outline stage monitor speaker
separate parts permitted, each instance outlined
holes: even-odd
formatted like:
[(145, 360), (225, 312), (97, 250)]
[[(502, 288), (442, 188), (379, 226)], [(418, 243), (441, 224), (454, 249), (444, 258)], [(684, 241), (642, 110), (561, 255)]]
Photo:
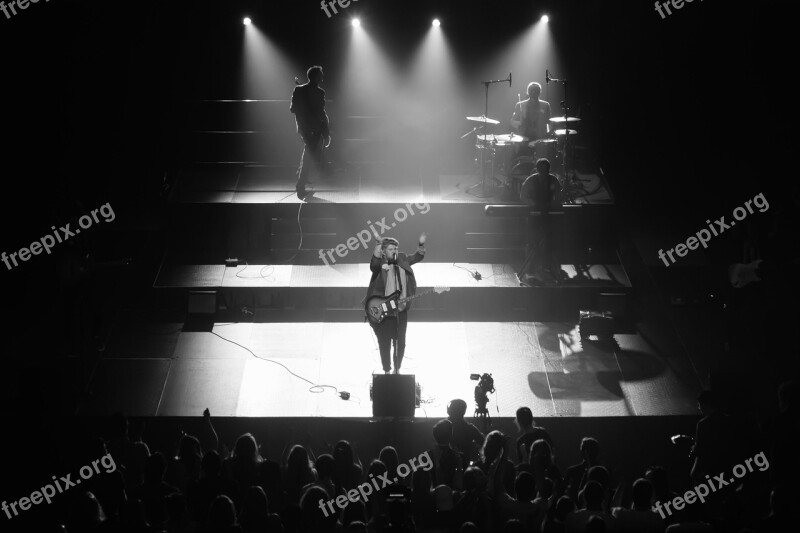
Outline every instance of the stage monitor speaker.
[(415, 388), (416, 384), (414, 375), (376, 374), (373, 378), (372, 394), (373, 406), (373, 416), (380, 417), (413, 417), (415, 413)]

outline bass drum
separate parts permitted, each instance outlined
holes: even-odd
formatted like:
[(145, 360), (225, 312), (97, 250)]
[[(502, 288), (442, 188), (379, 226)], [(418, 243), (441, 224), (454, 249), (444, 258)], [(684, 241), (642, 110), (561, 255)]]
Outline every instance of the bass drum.
[(534, 161), (535, 161), (541, 158), (547, 158), (551, 165), (551, 172), (558, 162), (558, 141), (555, 139), (541, 139), (529, 143), (529, 146), (534, 149)]

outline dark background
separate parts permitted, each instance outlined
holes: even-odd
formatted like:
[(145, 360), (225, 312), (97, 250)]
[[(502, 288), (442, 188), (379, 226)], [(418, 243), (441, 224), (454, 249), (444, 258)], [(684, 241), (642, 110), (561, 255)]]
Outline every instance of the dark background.
[[(336, 74), (349, 30), (349, 17), (357, 11), (393, 57), (406, 60), (434, 15), (441, 17), (465, 78), (506, 77), (507, 65), (484, 65), (484, 61), (546, 10), (563, 73), (570, 81), (571, 102), (593, 116), (601, 158), (620, 203), (638, 206), (644, 212), (673, 212), (720, 201), (726, 208), (751, 195), (733, 185), (744, 180), (781, 189), (776, 180), (791, 173), (789, 143), (795, 110), (790, 49), (796, 10), (792, 2), (693, 2), (662, 21), (649, 2), (420, 1), (360, 0), (329, 20), (314, 1), (258, 2), (217, 1), (95, 2), (65, 0), (34, 4), (8, 21), (0, 16), (4, 187), (22, 210), (3, 219), (17, 222), (2, 244), (12, 250), (39, 236), (34, 214), (44, 202), (61, 202), (65, 193), (102, 204), (108, 198), (153, 198), (164, 170), (180, 165), (175, 143), (179, 103), (190, 98), (238, 98), (243, 14), (249, 14), (301, 72), (313, 61), (327, 67), (331, 114), (337, 114)], [(476, 83), (458, 97), (469, 101), (468, 112), (480, 115), (483, 89)], [(555, 115), (560, 96), (550, 95)], [(524, 91), (524, 79), (511, 92)], [(286, 93), (262, 97), (286, 98)]]
[[(490, 115), (505, 121), (528, 80), (519, 76), (532, 68), (496, 56), (545, 12), (551, 16), (555, 75), (569, 79), (570, 104), (581, 112), (618, 205), (624, 225), (684, 226), (690, 234), (762, 191), (773, 206), (788, 196), (788, 188), (796, 182), (792, 144), (797, 113), (792, 44), (797, 2), (692, 2), (662, 21), (650, 2), (577, 0), (569, 2), (405, 0), (359, 0), (329, 20), (316, 1), (118, 1), (112, 2), (56, 0), (31, 5), (8, 21), (0, 14), (0, 109), (3, 197), (1, 250), (13, 252), (79, 216), (79, 204), (90, 210), (110, 201), (117, 215), (115, 229), (149, 220), (157, 228), (166, 210), (165, 180), (182, 167), (181, 129), (186, 127), (188, 100), (227, 98), (288, 98), (296, 76), (314, 62), (325, 66), (331, 120), (363, 111), (345, 106), (349, 89), (340, 80), (350, 35), (350, 17), (358, 14), (387, 57), (401, 65), (407, 64), (435, 16), (439, 16), (464, 86), (452, 96), (457, 117), (482, 114), (484, 79), (499, 79), (516, 70), (513, 88), (501, 84), (491, 87)], [(32, 318), (43, 315), (60, 287), (54, 257), (38, 256), (11, 271), (0, 268), (7, 303), (9, 331), (35, 331)], [(285, 57), (284, 68), (266, 65), (260, 75), (268, 87), (254, 95), (242, 86), (243, 16), (247, 14)], [(140, 292), (151, 286), (155, 271), (144, 268), (136, 280), (120, 280), (119, 285)], [(136, 252), (121, 233), (103, 258), (116, 258)], [(543, 85), (557, 115), (560, 89)], [(28, 346), (17, 334), (8, 346)], [(300, 154), (293, 130), (285, 133)], [(391, 90), (375, 97), (392, 100)]]
[[(163, 180), (182, 166), (178, 147), (185, 100), (248, 97), (240, 88), (243, 15), (248, 15), (280, 47), (300, 76), (312, 62), (325, 65), (331, 116), (355, 111), (338, 107), (344, 96), (336, 79), (350, 30), (349, 19), (356, 10), (391, 57), (406, 61), (436, 15), (440, 17), (464, 78), (464, 115), (479, 115), (483, 99), (480, 79), (502, 78), (524, 66), (488, 63), (489, 58), (547, 11), (562, 76), (570, 79), (571, 101), (592, 118), (596, 149), (626, 225), (686, 226), (688, 235), (762, 191), (773, 206), (785, 200), (797, 179), (793, 151), (797, 112), (795, 83), (797, 2), (768, 0), (756, 2), (693, 1), (662, 21), (650, 1), (609, 1), (361, 0), (329, 20), (314, 1), (80, 1), (56, 0), (32, 4), (9, 21), (0, 13), (0, 101), (2, 196), (0, 251), (13, 252), (77, 217), (76, 201), (90, 210), (109, 201), (117, 214), (117, 228), (151, 218), (156, 226), (167, 207)], [(3, 303), (3, 355), (11, 360), (30, 361), (68, 350), (63, 344), (73, 325), (63, 321), (72, 296), (64, 293), (55, 257), (69, 249), (65, 245), (53, 257), (38, 256), (9, 272), (0, 264)], [(26, 406), (44, 420), (59, 407), (48, 404), (65, 378), (60, 369), (43, 365), (13, 382), (4, 376), (3, 389), (39, 387), (39, 403)], [(118, 279), (119, 289), (94, 298), (117, 306), (152, 286), (155, 268), (144, 268)], [(158, 251), (159, 243), (126, 242), (121, 230), (110, 257), (137, 249)], [(56, 441), (25, 444), (23, 452), (32, 457)], [(294, 82), (285, 78), (286, 90), (257, 97), (286, 98)], [(529, 80), (514, 81), (510, 103)], [(158, 265), (158, 253), (144, 258), (145, 266)], [(555, 115), (560, 96), (551, 94)], [(493, 108), (503, 97), (498, 86)], [(43, 470), (42, 480), (57, 470)]]

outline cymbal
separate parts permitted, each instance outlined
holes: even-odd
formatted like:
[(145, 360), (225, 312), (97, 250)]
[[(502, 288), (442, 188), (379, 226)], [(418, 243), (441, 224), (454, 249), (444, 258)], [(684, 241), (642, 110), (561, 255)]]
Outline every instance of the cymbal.
[(529, 140), (527, 137), (512, 133), (506, 134), (495, 135), (498, 141), (514, 143), (524, 142)]
[(469, 117), (469, 116), (465, 119), (472, 121), (490, 124), (498, 124), (501, 123), (497, 120), (485, 116), (473, 117)]
[(574, 117), (568, 117), (560, 116), (558, 117), (553, 117), (548, 120), (551, 122), (556, 123), (560, 123), (562, 124), (566, 122), (580, 122), (581, 120), (580, 118)]
[(554, 132), (556, 136), (563, 136), (567, 135), (567, 130), (569, 135), (575, 135), (579, 132), (577, 130), (569, 129), (570, 130), (562, 129), (558, 129)]

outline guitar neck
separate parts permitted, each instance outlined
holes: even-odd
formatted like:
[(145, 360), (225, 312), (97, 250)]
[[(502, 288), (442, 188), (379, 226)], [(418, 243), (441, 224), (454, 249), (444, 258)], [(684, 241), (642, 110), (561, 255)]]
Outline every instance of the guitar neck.
[(398, 300), (398, 303), (405, 303), (412, 300), (426, 295), (432, 292), (436, 289), (429, 289), (427, 290), (409, 297), (403, 298)]

